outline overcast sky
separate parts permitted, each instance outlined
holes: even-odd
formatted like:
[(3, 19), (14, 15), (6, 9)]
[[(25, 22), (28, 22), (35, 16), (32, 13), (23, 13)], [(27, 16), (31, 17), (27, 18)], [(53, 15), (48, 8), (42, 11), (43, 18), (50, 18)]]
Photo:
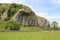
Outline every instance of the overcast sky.
[(11, 2), (22, 4), (26, 5), (32, 9), (35, 13), (35, 14), (43, 17), (47, 19), (51, 22), (53, 21), (57, 21), (59, 24), (60, 26), (60, 0), (0, 0), (0, 3), (13, 3)]

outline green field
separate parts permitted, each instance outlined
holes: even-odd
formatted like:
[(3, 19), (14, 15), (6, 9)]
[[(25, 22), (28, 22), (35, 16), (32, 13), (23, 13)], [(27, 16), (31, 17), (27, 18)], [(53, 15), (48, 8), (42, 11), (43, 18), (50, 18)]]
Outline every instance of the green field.
[(60, 32), (0, 32), (0, 40), (60, 40)]

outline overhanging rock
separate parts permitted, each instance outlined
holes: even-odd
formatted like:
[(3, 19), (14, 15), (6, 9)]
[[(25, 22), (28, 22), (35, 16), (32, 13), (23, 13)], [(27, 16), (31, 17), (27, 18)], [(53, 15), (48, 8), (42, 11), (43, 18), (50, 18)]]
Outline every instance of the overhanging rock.
[(44, 18), (38, 16), (33, 13), (32, 11), (28, 12), (27, 12), (22, 9), (20, 9), (15, 15), (13, 18), (14, 20), (21, 23), (22, 25), (27, 26), (45, 26), (46, 27), (50, 25), (49, 21)]

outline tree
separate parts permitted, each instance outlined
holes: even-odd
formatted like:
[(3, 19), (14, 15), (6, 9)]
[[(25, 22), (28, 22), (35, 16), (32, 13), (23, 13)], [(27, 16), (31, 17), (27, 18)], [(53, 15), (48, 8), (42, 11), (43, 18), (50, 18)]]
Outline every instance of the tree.
[(52, 26), (54, 30), (58, 30), (58, 26), (59, 28), (58, 23), (57, 21), (53, 21), (51, 24), (51, 28)]

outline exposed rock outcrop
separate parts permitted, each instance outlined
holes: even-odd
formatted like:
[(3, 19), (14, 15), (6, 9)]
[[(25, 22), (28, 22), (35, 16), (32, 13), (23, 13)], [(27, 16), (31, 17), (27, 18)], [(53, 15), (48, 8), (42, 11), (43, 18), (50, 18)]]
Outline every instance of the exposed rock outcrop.
[[(11, 19), (15, 20), (15, 21), (20, 23), (25, 26), (37, 26), (37, 27), (41, 26), (48, 27), (50, 24), (50, 22), (46, 19), (42, 17), (40, 17), (36, 15), (35, 14), (30, 8), (24, 5), (18, 4), (12, 4), (14, 5), (9, 4), (7, 5), (11, 5), (9, 7), (7, 6), (9, 8), (10, 7), (10, 9), (8, 9), (5, 11), (1, 17), (2, 19), (3, 20), (7, 18), (9, 18), (9, 21)], [(7, 4), (3, 4), (6, 6)], [(18, 10), (19, 10), (19, 11), (18, 12)]]
[(12, 19), (14, 19), (16, 21), (21, 23), (22, 25), (27, 26), (39, 26), (48, 27), (50, 24), (48, 20), (42, 17), (40, 17), (36, 15), (31, 11), (30, 12), (26, 12), (26, 9), (24, 12), (24, 9), (20, 9), (15, 15)]
[(44, 27), (50, 27), (50, 22), (46, 19), (42, 17), (38, 16), (36, 17), (39, 19), (37, 19), (39, 26), (44, 26), (42, 27), (46, 26)]
[(21, 23), (22, 25), (27, 26), (37, 26), (38, 24), (39, 23), (35, 20), (37, 19), (36, 15), (32, 12), (28, 12), (25, 10), (24, 12), (24, 9), (20, 9), (15, 15), (12, 19), (14, 19), (16, 21)]
[(5, 12), (4, 12), (2, 16), (1, 14), (1, 20), (6, 20), (8, 16), (7, 15), (9, 8), (7, 8)]

